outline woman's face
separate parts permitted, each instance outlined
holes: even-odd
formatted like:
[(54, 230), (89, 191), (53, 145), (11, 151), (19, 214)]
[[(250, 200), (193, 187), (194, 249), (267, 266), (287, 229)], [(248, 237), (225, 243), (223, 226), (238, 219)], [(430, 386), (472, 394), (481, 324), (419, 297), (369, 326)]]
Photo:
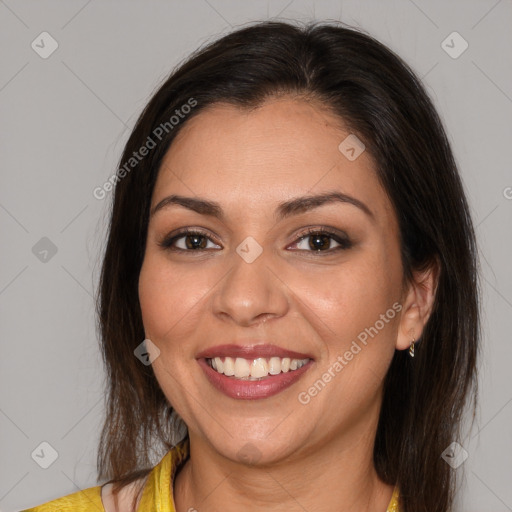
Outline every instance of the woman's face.
[[(335, 439), (344, 444), (366, 437), (376, 429), (383, 381), (395, 349), (408, 346), (400, 338), (403, 298), (401, 261), (397, 220), (388, 197), (378, 181), (372, 159), (354, 141), (349, 132), (340, 128), (339, 120), (313, 103), (287, 97), (269, 100), (260, 108), (250, 111), (218, 103), (189, 120), (166, 154), (155, 187), (150, 208), (161, 205), (150, 217), (145, 255), (139, 282), (139, 294), (146, 337), (161, 351), (152, 364), (161, 389), (188, 426), (190, 437), (229, 459), (275, 462), (286, 457), (298, 457)], [(173, 201), (161, 202), (172, 195), (216, 203), (217, 209), (188, 207)], [(342, 200), (301, 202), (298, 197), (339, 193)], [(301, 369), (287, 371), (286, 355), (309, 360)], [(230, 377), (210, 368), (207, 356), (218, 356)], [(255, 376), (277, 373), (257, 380), (240, 379), (249, 369)], [(203, 233), (187, 236), (176, 232), (185, 228)], [(168, 248), (158, 244), (177, 236)]]

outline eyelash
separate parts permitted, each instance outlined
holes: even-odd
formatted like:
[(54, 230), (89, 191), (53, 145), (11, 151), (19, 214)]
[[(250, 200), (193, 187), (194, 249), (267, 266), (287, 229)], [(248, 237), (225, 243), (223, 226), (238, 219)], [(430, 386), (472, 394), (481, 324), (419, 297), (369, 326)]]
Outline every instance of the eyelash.
[[(304, 239), (312, 235), (328, 236), (340, 245), (334, 248), (322, 251), (320, 250), (308, 250), (300, 249), (298, 250), (322, 255), (327, 254), (331, 254), (340, 250), (346, 250), (352, 247), (353, 244), (349, 238), (341, 235), (323, 227), (318, 227), (316, 228), (309, 228), (300, 234), (292, 245), (299, 243)], [(208, 233), (200, 229), (194, 229), (184, 228), (171, 237), (166, 238), (157, 244), (164, 249), (175, 252), (202, 252), (212, 249), (184, 249), (173, 247), (172, 246), (176, 241), (189, 235), (198, 235), (206, 238), (215, 243), (215, 242)]]

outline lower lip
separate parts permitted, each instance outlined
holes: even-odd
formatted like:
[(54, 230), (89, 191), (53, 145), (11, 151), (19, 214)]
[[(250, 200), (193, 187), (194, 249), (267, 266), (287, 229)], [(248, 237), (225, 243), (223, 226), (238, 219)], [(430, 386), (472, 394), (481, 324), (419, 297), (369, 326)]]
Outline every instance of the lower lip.
[(270, 375), (262, 380), (254, 381), (237, 379), (233, 377), (229, 377), (219, 373), (209, 366), (205, 358), (197, 360), (198, 361), (210, 383), (220, 391), (229, 397), (244, 400), (253, 400), (267, 398), (277, 394), (290, 386), (299, 380), (303, 374), (307, 371), (313, 362), (313, 360), (311, 360), (299, 369), (287, 372), (282, 372), (277, 375)]

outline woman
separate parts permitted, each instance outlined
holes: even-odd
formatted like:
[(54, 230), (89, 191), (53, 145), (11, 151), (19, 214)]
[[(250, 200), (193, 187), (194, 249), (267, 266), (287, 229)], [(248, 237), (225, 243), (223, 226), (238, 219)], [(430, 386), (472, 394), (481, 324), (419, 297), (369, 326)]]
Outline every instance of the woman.
[[(266, 22), (239, 29), (195, 53), (160, 87), (141, 115), (126, 146), (118, 172), (97, 194), (103, 194), (115, 183), (113, 208), (99, 291), (98, 306), (104, 357), (109, 379), (108, 406), (98, 454), (99, 479), (110, 481), (29, 510), (159, 510), (163, 511), (262, 510), (447, 512), (454, 499), (454, 471), (441, 455), (459, 437), (464, 404), (476, 402), (476, 366), (479, 332), (475, 238), (464, 191), (440, 118), (416, 76), (394, 53), (372, 38), (352, 29), (316, 23), (303, 28), (288, 23)], [(161, 461), (152, 468), (151, 453), (156, 453)]]

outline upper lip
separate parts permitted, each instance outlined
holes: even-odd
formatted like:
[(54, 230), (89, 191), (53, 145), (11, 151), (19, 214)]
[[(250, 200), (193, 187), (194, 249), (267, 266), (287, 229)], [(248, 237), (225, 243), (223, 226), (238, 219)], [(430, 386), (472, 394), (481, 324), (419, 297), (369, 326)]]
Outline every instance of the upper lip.
[(314, 359), (311, 355), (290, 350), (270, 344), (241, 345), (233, 344), (225, 344), (207, 348), (196, 355), (196, 359), (203, 358), (211, 359), (217, 357), (237, 357), (249, 359), (266, 358), (275, 357), (297, 359)]

